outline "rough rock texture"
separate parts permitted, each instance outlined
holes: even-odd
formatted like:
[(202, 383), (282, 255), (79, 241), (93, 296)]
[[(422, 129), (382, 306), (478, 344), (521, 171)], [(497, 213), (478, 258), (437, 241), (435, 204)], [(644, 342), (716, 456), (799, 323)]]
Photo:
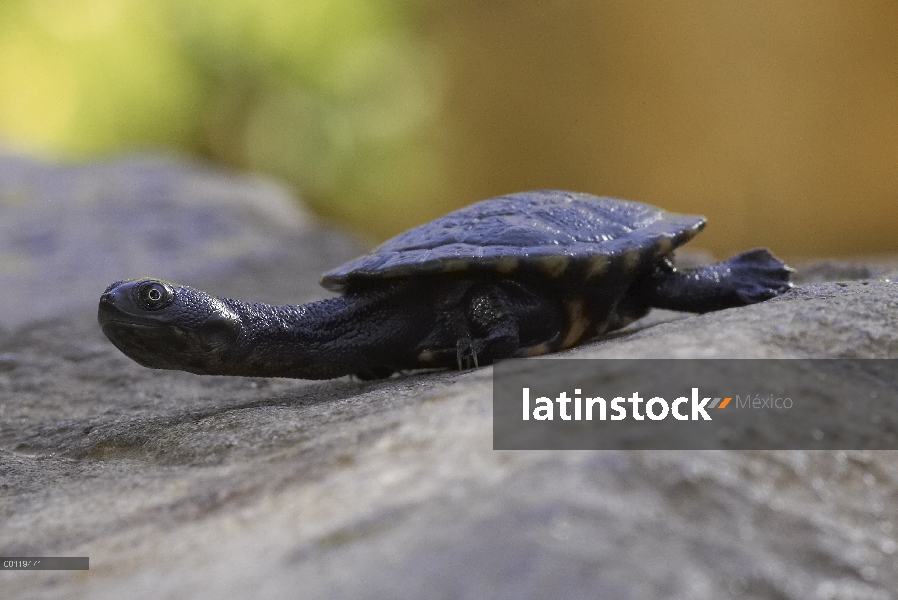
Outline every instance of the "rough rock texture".
[[(0, 334), (0, 555), (90, 556), (89, 572), (0, 572), (0, 595), (11, 598), (657, 598), (892, 599), (898, 589), (898, 455), (893, 452), (497, 452), (492, 450), (491, 369), (413, 374), (372, 383), (345, 379), (323, 382), (206, 377), (143, 369), (107, 344), (94, 321), (95, 299), (112, 279), (152, 273), (221, 294), (271, 302), (306, 301), (325, 294), (315, 288), (318, 273), (357, 253), (358, 247), (302, 217), (284, 217), (285, 197), (276, 187), (177, 165), (133, 160), (83, 168), (60, 168), (8, 159), (0, 162), (0, 286), (4, 329)], [(568, 353), (578, 357), (898, 357), (898, 287), (889, 268), (828, 263), (807, 269), (809, 282), (780, 300), (696, 317), (658, 312), (622, 333)], [(274, 211), (234, 198), (274, 199)], [(230, 234), (218, 238), (208, 223), (229, 222)], [(196, 209), (187, 201), (204, 189)], [(14, 178), (27, 170), (27, 187)], [(56, 239), (53, 252), (39, 239)]]

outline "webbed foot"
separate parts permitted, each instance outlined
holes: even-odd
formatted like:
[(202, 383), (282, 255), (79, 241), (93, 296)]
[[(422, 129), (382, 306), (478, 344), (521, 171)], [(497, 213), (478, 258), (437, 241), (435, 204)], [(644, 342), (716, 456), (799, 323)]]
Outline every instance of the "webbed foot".
[(793, 286), (789, 280), (793, 270), (770, 253), (767, 249), (759, 248), (742, 253), (722, 262), (693, 269), (678, 271), (665, 261), (660, 264), (653, 275), (646, 281), (639, 283), (633, 294), (641, 298), (648, 306), (673, 310), (702, 313), (761, 302), (783, 293)]
[(774, 256), (766, 248), (757, 248), (735, 256), (718, 265), (727, 267), (738, 297), (746, 304), (751, 304), (772, 298), (787, 291), (793, 287), (790, 278), (794, 270)]

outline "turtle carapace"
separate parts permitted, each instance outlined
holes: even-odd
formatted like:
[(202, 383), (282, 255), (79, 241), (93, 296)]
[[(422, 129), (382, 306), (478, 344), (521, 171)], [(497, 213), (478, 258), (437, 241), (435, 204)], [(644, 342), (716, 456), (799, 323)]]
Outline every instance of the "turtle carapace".
[(533, 356), (570, 348), (641, 318), (653, 307), (701, 313), (760, 302), (788, 290), (791, 269), (765, 249), (754, 249), (717, 264), (680, 271), (670, 261), (672, 251), (698, 234), (705, 225), (704, 217), (676, 214), (636, 202), (561, 191), (533, 191), (484, 200), (402, 233), (364, 256), (322, 275), (321, 284), (343, 296), (304, 305), (275, 306), (214, 297), (195, 289), (156, 279), (139, 279), (112, 283), (101, 296), (98, 318), (104, 333), (121, 351), (144, 366), (208, 374), (326, 379), (352, 373), (364, 378), (384, 377), (399, 370), (423, 368), (469, 368), (503, 358)]

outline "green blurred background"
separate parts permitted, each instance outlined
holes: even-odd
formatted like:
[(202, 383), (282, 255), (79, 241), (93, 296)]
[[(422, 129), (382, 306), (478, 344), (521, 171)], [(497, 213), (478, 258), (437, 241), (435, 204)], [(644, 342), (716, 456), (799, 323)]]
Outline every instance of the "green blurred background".
[(269, 174), (289, 183), (317, 212), (381, 239), (458, 207), (492, 195), (535, 188), (562, 188), (643, 200), (672, 210), (705, 214), (712, 220), (699, 244), (720, 255), (764, 244), (787, 258), (896, 252), (898, 223), (898, 3), (894, 0), (816, 0), (633, 2), (613, 1), (331, 0), (0, 0), (0, 146), (16, 151), (71, 160), (92, 160), (148, 148), (199, 156), (233, 168)]

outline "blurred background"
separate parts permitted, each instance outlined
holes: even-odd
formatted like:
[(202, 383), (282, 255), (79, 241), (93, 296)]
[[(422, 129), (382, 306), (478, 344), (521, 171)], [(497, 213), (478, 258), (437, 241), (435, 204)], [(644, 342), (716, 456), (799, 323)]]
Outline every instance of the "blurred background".
[(545, 1), (263, 0), (1, 0), (0, 5), (0, 146), (10, 151), (69, 161), (89, 161), (146, 150), (200, 157), (230, 168), (267, 174), (286, 182), (323, 217), (347, 224), (377, 241), (451, 210), (489, 196), (535, 188), (561, 188), (641, 200), (676, 211), (705, 214), (711, 223), (697, 243), (720, 256), (763, 244), (787, 258), (898, 252), (898, 3), (894, 0), (824, 0), (633, 2), (590, 0)]

